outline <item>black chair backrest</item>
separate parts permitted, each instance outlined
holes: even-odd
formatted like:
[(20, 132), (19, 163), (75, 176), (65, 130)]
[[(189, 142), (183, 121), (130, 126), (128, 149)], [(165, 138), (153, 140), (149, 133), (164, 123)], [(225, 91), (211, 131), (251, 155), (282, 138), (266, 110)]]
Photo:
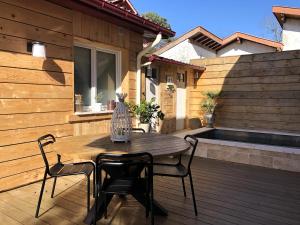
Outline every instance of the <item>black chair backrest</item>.
[(187, 167), (190, 172), (190, 168), (194, 155), (197, 148), (198, 140), (195, 136), (191, 135), (187, 135), (183, 138), (190, 143), (192, 151), (191, 152), (190, 157), (188, 161), (188, 165)]
[(113, 179), (132, 179), (136, 178), (140, 176), (142, 171), (146, 168), (149, 176), (153, 176), (153, 158), (151, 154), (147, 153), (125, 154), (116, 154), (102, 153), (97, 156), (96, 161), (96, 165), (98, 176), (97, 178), (101, 180), (101, 171), (103, 170)]
[(135, 132), (146, 133), (144, 129), (142, 128), (132, 128), (132, 132)]
[(41, 154), (43, 158), (45, 164), (46, 170), (46, 171), (49, 175), (50, 173), (49, 163), (46, 155), (44, 149), (44, 147), (50, 144), (52, 144), (56, 141), (54, 136), (50, 134), (48, 134), (43, 136), (42, 136), (37, 140)]

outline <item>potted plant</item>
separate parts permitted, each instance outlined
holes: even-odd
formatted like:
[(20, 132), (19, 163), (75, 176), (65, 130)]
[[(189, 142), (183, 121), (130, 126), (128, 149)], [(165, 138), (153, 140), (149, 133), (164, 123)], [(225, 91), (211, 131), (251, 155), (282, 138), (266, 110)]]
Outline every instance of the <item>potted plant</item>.
[(102, 92), (98, 92), (95, 98), (96, 103), (95, 104), (94, 111), (99, 112), (101, 111), (102, 107), (102, 102), (101, 102), (103, 98), (103, 94)]
[(138, 105), (129, 105), (130, 109), (130, 111), (134, 113), (137, 117), (139, 120), (138, 126), (139, 128), (143, 128), (146, 132), (149, 132), (152, 124), (153, 124), (153, 120), (158, 119), (163, 120), (164, 118), (164, 113), (160, 110), (160, 106), (159, 105), (155, 103), (155, 98), (152, 98), (150, 101), (142, 100), (140, 104)]
[(204, 97), (204, 98), (201, 103), (201, 108), (204, 113), (204, 118), (206, 122), (206, 127), (212, 128), (215, 118), (215, 111), (217, 104), (217, 100), (221, 93), (220, 91), (208, 91), (203, 93)]

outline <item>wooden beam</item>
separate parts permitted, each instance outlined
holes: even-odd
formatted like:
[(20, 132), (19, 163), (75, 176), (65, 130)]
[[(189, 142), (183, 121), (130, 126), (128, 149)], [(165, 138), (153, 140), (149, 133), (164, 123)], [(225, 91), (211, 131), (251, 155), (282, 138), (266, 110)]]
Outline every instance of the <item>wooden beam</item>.
[(204, 45), (208, 47), (210, 44), (215, 43), (215, 41), (213, 40), (209, 40), (211, 41), (206, 42)]
[(207, 38), (207, 37), (203, 35), (199, 35), (201, 36), (199, 37), (195, 40), (197, 42), (201, 41), (206, 38)]
[(208, 40), (210, 40), (210, 38), (206, 37), (200, 42), (198, 43), (201, 44), (201, 45)]
[(218, 44), (220, 43), (218, 43), (214, 41), (214, 42), (206, 46), (210, 48), (212, 48), (210, 47), (217, 45)]
[(213, 50), (217, 50), (218, 48), (222, 46), (221, 44), (217, 43), (215, 46), (211, 47)]
[(208, 39), (203, 41), (203, 42), (200, 43), (203, 45), (205, 45), (211, 41), (211, 39), (209, 37)]

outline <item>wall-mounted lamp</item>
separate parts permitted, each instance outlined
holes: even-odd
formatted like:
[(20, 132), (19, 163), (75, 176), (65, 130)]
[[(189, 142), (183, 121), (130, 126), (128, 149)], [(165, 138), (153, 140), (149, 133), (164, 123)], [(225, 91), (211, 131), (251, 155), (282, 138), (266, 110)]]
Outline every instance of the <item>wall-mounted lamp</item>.
[(45, 44), (41, 43), (43, 42), (33, 41), (35, 42), (28, 42), (27, 45), (27, 51), (32, 53), (32, 56), (35, 57), (46, 58), (46, 49)]
[(197, 83), (197, 80), (201, 79), (200, 78), (200, 74), (201, 74), (199, 70), (194, 70), (194, 85), (198, 84)]
[(200, 78), (200, 71), (198, 70), (194, 70), (194, 79), (197, 80)]

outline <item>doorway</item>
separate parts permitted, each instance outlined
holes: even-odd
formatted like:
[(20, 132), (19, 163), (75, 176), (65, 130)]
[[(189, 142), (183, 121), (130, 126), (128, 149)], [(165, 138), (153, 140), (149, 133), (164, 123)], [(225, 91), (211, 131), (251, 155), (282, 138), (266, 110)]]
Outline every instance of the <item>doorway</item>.
[(186, 84), (187, 72), (178, 72), (176, 78), (177, 83), (176, 106), (176, 130), (182, 130), (185, 128), (186, 110)]

